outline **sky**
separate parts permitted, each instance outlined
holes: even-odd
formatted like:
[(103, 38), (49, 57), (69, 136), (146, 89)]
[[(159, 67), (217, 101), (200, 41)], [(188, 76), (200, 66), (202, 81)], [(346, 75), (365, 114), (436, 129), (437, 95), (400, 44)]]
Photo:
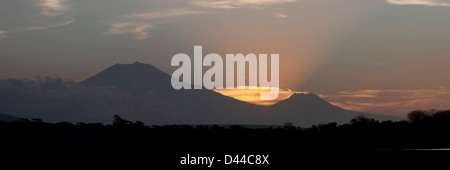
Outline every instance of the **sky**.
[(170, 61), (176, 53), (185, 53), (192, 56), (194, 45), (202, 45), (204, 54), (215, 52), (223, 56), (228, 53), (280, 54), (280, 88), (290, 92), (305, 91), (315, 93), (331, 103), (346, 109), (382, 114), (403, 116), (414, 109), (450, 109), (450, 79), (448, 79), (450, 56), (450, 21), (450, 1), (446, 0), (249, 0), (48, 0), (0, 0), (0, 78), (24, 78), (36, 76), (58, 76), (66, 80), (81, 81), (116, 63), (132, 63), (136, 61), (151, 64), (171, 75), (176, 68), (170, 66)]

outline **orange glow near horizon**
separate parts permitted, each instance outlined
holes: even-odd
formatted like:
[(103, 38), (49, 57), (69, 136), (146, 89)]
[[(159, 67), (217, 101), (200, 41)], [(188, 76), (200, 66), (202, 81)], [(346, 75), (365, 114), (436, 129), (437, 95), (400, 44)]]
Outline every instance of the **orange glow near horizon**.
[(214, 91), (222, 94), (228, 96), (235, 98), (235, 99), (258, 105), (262, 105), (267, 106), (275, 104), (290, 97), (292, 94), (296, 93), (296, 92), (289, 89), (279, 89), (279, 93), (278, 97), (274, 100), (261, 100), (260, 98), (260, 94), (262, 93), (266, 93), (270, 92), (270, 88), (266, 88), (256, 87), (255, 89), (251, 89), (247, 86), (246, 85), (245, 89), (213, 89)]

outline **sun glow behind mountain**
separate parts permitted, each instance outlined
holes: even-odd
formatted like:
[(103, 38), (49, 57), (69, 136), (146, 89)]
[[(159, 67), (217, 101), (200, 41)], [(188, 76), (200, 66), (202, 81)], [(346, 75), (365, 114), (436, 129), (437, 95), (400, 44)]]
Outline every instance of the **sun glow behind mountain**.
[(246, 85), (244, 89), (214, 89), (214, 91), (222, 94), (228, 96), (235, 98), (235, 99), (258, 105), (263, 105), (267, 106), (275, 104), (290, 97), (292, 95), (296, 93), (307, 93), (309, 92), (305, 92), (293, 91), (289, 89), (278, 89), (279, 93), (278, 97), (274, 100), (261, 100), (260, 96), (262, 92), (263, 93), (267, 93), (270, 92), (271, 88), (275, 88), (276, 87), (267, 88), (263, 87), (259, 87), (249, 88), (250, 87)]

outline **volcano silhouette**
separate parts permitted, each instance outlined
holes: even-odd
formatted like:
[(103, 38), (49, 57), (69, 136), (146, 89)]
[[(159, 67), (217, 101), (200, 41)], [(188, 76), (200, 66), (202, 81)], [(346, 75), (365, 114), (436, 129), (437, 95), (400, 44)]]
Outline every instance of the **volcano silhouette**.
[[(307, 126), (329, 122), (346, 123), (359, 114), (378, 119), (397, 119), (393, 117), (389, 117), (346, 110), (330, 104), (313, 93), (305, 94), (301, 93), (293, 95), (287, 99), (270, 106), (262, 106), (244, 102), (207, 89), (187, 90), (174, 90), (171, 85), (171, 76), (151, 65), (137, 62), (131, 64), (116, 64), (93, 76), (73, 86), (53, 90), (54, 96), (48, 95), (24, 94), (23, 90), (18, 92), (0, 87), (0, 91), (8, 91), (9, 99), (0, 97), (0, 101), (4, 100), (7, 104), (0, 105), (0, 111), (14, 116), (30, 118), (37, 117), (47, 121), (96, 122), (110, 123), (113, 115), (119, 115), (130, 120), (140, 120), (147, 124), (155, 124), (159, 125), (170, 124), (234, 124), (257, 125), (280, 125), (286, 122), (291, 122), (299, 126)], [(21, 97), (27, 99), (28, 103), (23, 103)]]

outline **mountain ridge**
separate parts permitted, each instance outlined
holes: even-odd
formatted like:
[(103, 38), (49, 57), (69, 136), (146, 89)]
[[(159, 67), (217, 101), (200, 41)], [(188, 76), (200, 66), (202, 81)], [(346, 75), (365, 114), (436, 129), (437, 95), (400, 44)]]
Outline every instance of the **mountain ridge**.
[(260, 106), (235, 99), (207, 89), (185, 90), (187, 89), (176, 90), (172, 88), (170, 75), (149, 64), (137, 62), (131, 64), (116, 64), (85, 80), (72, 86), (55, 89), (42, 89), (36, 88), (22, 89), (11, 86), (0, 86), (0, 94), (3, 90), (8, 96), (0, 96), (0, 112), (6, 112), (18, 117), (31, 118), (41, 118), (47, 121), (57, 121), (110, 122), (113, 115), (119, 115), (130, 120), (139, 120), (149, 124), (161, 125), (168, 124), (227, 124), (268, 125), (280, 125), (286, 122), (292, 122), (299, 126), (309, 126), (323, 123), (336, 122), (341, 124), (349, 122), (353, 117), (362, 114), (371, 117), (375, 115), (342, 109), (329, 103), (313, 93), (303, 94), (294, 94), (287, 99), (270, 106)]
[[(194, 101), (199, 100), (214, 106), (215, 107), (229, 110), (235, 112), (248, 112), (242, 110), (248, 110), (245, 108), (252, 108), (263, 117), (274, 121), (278, 120), (277, 124), (284, 123), (285, 120), (289, 120), (285, 117), (295, 117), (305, 121), (297, 121), (298, 124), (309, 124), (310, 119), (320, 120), (321, 119), (326, 121), (317, 121), (315, 122), (326, 123), (336, 121), (340, 123), (346, 123), (342, 120), (349, 120), (359, 114), (383, 120), (386, 120), (385, 116), (352, 111), (343, 109), (331, 104), (313, 93), (295, 93), (288, 98), (270, 106), (262, 106), (249, 103), (232, 98), (213, 91), (204, 89), (200, 90), (173, 90), (169, 80), (171, 76), (163, 72), (150, 64), (144, 64), (139, 62), (135, 62), (127, 65), (132, 66), (147, 66), (152, 68), (160, 74), (165, 75), (165, 87), (170, 87), (162, 90), (168, 90), (167, 94), (171, 94), (178, 98), (182, 98), (184, 100)], [(216, 103), (225, 103), (233, 108), (239, 108), (234, 110), (227, 107), (222, 107)], [(220, 109), (213, 108), (209, 108), (209, 110), (214, 110), (214, 112), (220, 112)], [(194, 108), (193, 112), (202, 112), (202, 111)], [(204, 95), (206, 95), (208, 99), (212, 101), (205, 101)], [(323, 110), (325, 111), (315, 112), (312, 110)], [(199, 93), (205, 93), (203, 95), (199, 95)], [(225, 115), (230, 113), (221, 113)], [(271, 122), (263, 121), (269, 124)], [(268, 110), (276, 110), (274, 111), (266, 111)], [(220, 117), (221, 114), (215, 116)], [(183, 95), (179, 96), (178, 93)], [(180, 103), (179, 101), (174, 103)], [(307, 114), (304, 112), (310, 112)]]
[(0, 122), (2, 121), (7, 122), (16, 121), (20, 120), (20, 118), (10, 115), (2, 113), (0, 113)]

